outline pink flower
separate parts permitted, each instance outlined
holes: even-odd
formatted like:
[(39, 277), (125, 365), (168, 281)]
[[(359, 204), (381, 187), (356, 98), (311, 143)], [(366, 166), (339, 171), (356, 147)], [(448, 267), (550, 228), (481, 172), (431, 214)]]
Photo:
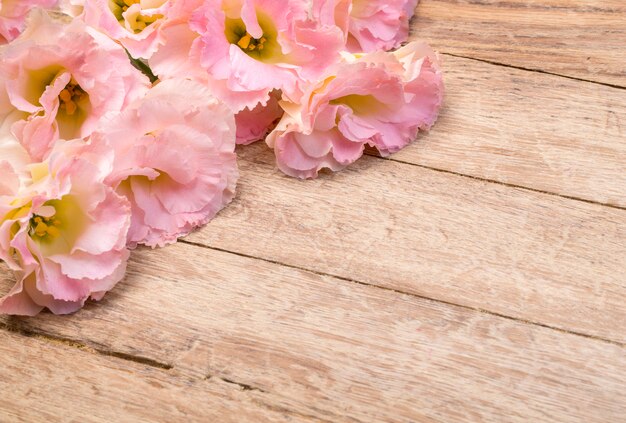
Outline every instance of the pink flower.
[(314, 0), (314, 14), (323, 22), (327, 23), (332, 22), (341, 28), (346, 36), (347, 49), (352, 52), (373, 52), (379, 50), (387, 51), (398, 47), (408, 39), (410, 20), (414, 14), (419, 0)]
[(336, 66), (318, 83), (310, 87), (299, 103), (282, 102), (285, 116), (274, 131), (267, 138), (268, 145), (274, 148), (279, 168), (288, 175), (303, 178), (315, 178), (321, 168), (327, 168), (337, 171), (352, 163), (362, 156), (365, 144), (376, 147), (382, 155), (387, 155), (399, 150), (415, 139), (420, 129), (428, 129), (436, 120), (443, 96), (443, 85), (436, 54), (424, 43), (412, 43), (393, 53), (373, 53), (366, 55), (346, 55), (344, 62)]
[(31, 166), (31, 185), (20, 190), (17, 175), (9, 172), (10, 177), (4, 180), (0, 192), (0, 256), (16, 274), (17, 282), (7, 295), (0, 299), (0, 314), (35, 315), (46, 307), (56, 314), (66, 314), (80, 309), (88, 298), (99, 300), (123, 278), (129, 253), (126, 247), (126, 237), (130, 223), (130, 207), (128, 201), (103, 182), (111, 166), (111, 155), (83, 153), (82, 140), (59, 145), (47, 162)]
[(273, 91), (270, 95), (270, 99), (265, 106), (260, 104), (251, 111), (247, 108), (238, 113), (235, 117), (236, 122), (237, 144), (246, 145), (262, 140), (273, 128), (283, 115), (283, 111), (279, 104), (280, 93)]
[(132, 247), (142, 243), (151, 247), (162, 246), (174, 242), (194, 229), (205, 224), (233, 199), (238, 172), (236, 162), (234, 117), (228, 108), (213, 98), (205, 87), (190, 80), (175, 79), (162, 82), (149, 91), (144, 99), (132, 105), (119, 115), (111, 115), (91, 138), (93, 146), (106, 146), (115, 152), (114, 170), (106, 181), (130, 200), (132, 207), (132, 223), (127, 243)]
[[(32, 161), (31, 157), (18, 140), (13, 135), (9, 130), (10, 122), (6, 124), (0, 124), (0, 165), (3, 162), (7, 163), (12, 169), (15, 174), (21, 177), (25, 175), (27, 179), (29, 174), (27, 167)], [(5, 178), (4, 173), (0, 172), (0, 180)]]
[(199, 6), (199, 0), (90, 0), (85, 3), (83, 18), (87, 24), (100, 29), (112, 38), (120, 43), (128, 50), (132, 57), (147, 59), (151, 57), (164, 42), (161, 35), (161, 27), (168, 21), (183, 17), (188, 19), (192, 11)]
[(341, 31), (334, 25), (320, 25), (309, 18), (307, 2), (303, 0), (206, 0), (194, 14), (187, 29), (181, 23), (164, 28), (166, 46), (154, 56), (150, 63), (161, 78), (182, 77), (197, 73), (192, 67), (200, 68), (204, 74), (203, 78), (216, 96), (226, 102), (235, 113), (247, 108), (253, 109), (260, 103), (266, 106), (271, 90), (281, 90), (285, 95), (294, 96), (300, 93), (302, 80), (314, 79), (339, 58), (338, 54), (344, 43)]
[(69, 16), (73, 17), (77, 17), (83, 13), (85, 4), (85, 0), (59, 0), (59, 10)]
[(93, 130), (101, 117), (108, 112), (119, 111), (132, 101), (141, 96), (148, 88), (150, 81), (131, 65), (123, 48), (105, 36), (88, 27), (77, 19), (67, 25), (55, 22), (43, 11), (35, 10), (31, 15), (30, 24), (22, 36), (0, 51), (0, 120), (12, 123), (11, 130), (24, 145), (34, 160), (40, 161), (47, 157), (56, 138), (70, 139), (87, 137)]
[(24, 29), (25, 25), (25, 21), (29, 11), (36, 7), (43, 7), (50, 8), (54, 6), (58, 0), (2, 0), (0, 3), (0, 44), (4, 44), (13, 40), (19, 36)]

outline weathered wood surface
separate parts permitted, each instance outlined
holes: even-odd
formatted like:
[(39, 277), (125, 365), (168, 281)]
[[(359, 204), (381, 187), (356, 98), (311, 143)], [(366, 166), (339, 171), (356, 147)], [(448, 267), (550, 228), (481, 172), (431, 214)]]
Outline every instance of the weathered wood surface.
[[(387, 160), (368, 156), (346, 172), (306, 182), (286, 178), (274, 169), (272, 156), (260, 144), (240, 151), (242, 178), (236, 202), (205, 229), (189, 237), (188, 242), (157, 251), (140, 250), (133, 255), (127, 279), (101, 302), (67, 318), (48, 314), (29, 319), (0, 317), (0, 421), (214, 421), (431, 422), (436, 421), (525, 422), (530, 421), (621, 422), (626, 411), (626, 132), (626, 55), (626, 4), (620, 0), (421, 0), (412, 36), (426, 39), (443, 53), (447, 87), (446, 105), (438, 124), (416, 144)], [(14, 279), (0, 262), (0, 292), (7, 292)]]
[(413, 25), (413, 33), (420, 38), (428, 40), (434, 47), (443, 52), (562, 75), (626, 87), (626, 2), (618, 0), (422, 0), (417, 9), (417, 16)]
[(127, 281), (104, 300), (71, 317), (45, 316), (33, 319), (10, 319), (8, 323), (20, 329), (83, 342), (101, 349), (154, 360), (195, 381), (208, 375), (250, 386), (255, 397), (301, 415), (313, 415), (328, 421), (394, 422), (471, 420), (476, 421), (614, 421), (626, 413), (626, 356), (621, 346), (377, 288), (365, 286), (275, 264), (199, 247), (181, 244), (162, 250), (136, 252)]
[(240, 154), (242, 174), (238, 199), (207, 228), (189, 237), (189, 241), (371, 284), (617, 341), (626, 342), (623, 324), (626, 320), (626, 211), (508, 187), (368, 156), (345, 172), (324, 176), (315, 181), (303, 182), (284, 176), (274, 169), (272, 153), (262, 144), (244, 149)]
[(177, 376), (160, 369), (108, 356), (95, 354), (87, 348), (41, 339), (30, 338), (0, 330), (0, 353), (2, 360), (0, 367), (0, 422), (181, 422), (195, 421), (244, 422), (314, 422), (318, 420), (270, 409), (241, 388), (217, 379), (193, 379)]
[[(443, 55), (446, 86), (445, 105), (439, 120), (428, 135), (420, 136), (417, 143), (395, 155), (391, 159), (547, 192), (626, 208), (626, 90), (566, 79), (556, 76), (509, 68)], [(622, 66), (626, 70), (626, 59)]]

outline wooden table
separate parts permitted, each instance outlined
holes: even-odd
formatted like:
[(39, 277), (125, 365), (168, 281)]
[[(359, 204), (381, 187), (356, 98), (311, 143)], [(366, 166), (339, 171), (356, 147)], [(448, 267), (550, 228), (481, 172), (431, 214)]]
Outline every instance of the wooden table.
[[(412, 36), (429, 40), (443, 55), (447, 87), (446, 107), (436, 127), (411, 147), (387, 160), (369, 155), (347, 171), (308, 182), (293, 180), (276, 171), (271, 153), (261, 144), (240, 150), (242, 177), (237, 200), (205, 229), (164, 250), (135, 252), (127, 279), (103, 300), (70, 317), (0, 318), (0, 422), (12, 421), (313, 422), (613, 422), (626, 421), (626, 3), (622, 0), (422, 0)], [(5, 293), (12, 281), (4, 269), (0, 287)]]

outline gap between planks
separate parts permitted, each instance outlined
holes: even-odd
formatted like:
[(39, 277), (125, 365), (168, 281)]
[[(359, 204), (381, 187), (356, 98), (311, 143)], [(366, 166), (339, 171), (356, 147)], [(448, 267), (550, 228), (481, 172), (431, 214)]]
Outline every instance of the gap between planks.
[[(405, 160), (397, 159), (394, 155), (387, 157), (382, 157), (374, 150), (366, 150), (365, 154), (369, 156), (378, 158), (433, 171), (467, 178), (478, 181), (490, 183), (517, 189), (522, 189), (528, 191), (562, 198), (621, 210), (626, 210), (626, 207), (618, 205), (571, 195), (563, 194), (557, 192), (535, 188), (525, 185), (505, 182), (490, 178), (481, 177), (466, 173), (420, 164)], [(624, 90), (626, 90), (626, 87), (607, 83), (584, 79), (537, 69), (528, 68), (514, 65), (467, 56), (449, 53), (439, 52), (443, 55), (504, 68), (519, 70), (524, 72), (533, 73), (558, 77), (570, 80)], [(445, 65), (444, 67), (444, 76), (445, 74)]]
[(487, 178), (484, 178), (468, 174), (457, 172), (450, 170), (442, 169), (397, 159), (392, 156), (388, 157), (382, 157), (376, 151), (371, 152), (369, 151), (364, 153), (371, 157), (416, 167), (436, 172), (467, 178), (477, 181), (490, 183), (515, 189), (519, 189), (527, 191), (566, 199), (591, 204), (607, 207), (620, 210), (626, 210), (626, 207), (619, 206), (613, 204), (600, 202), (583, 198), (566, 195), (534, 188), (526, 186), (509, 183)]
[[(227, 212), (227, 218), (232, 217), (234, 212), (235, 220), (230, 223), (226, 222), (221, 218), (215, 227), (216, 231), (210, 231), (214, 234), (212, 235), (205, 231), (197, 232), (187, 240), (198, 243), (202, 246), (210, 246), (210, 248), (221, 248), (229, 252), (237, 251), (237, 253), (248, 254), (253, 258), (257, 258), (261, 257), (270, 261), (274, 260), (280, 264), (287, 264), (298, 267), (303, 268), (308, 271), (312, 270), (325, 273), (331, 275), (337, 274), (350, 280), (364, 281), (369, 284), (389, 288), (412, 292), (430, 299), (435, 298), (455, 304), (463, 304), (470, 308), (474, 309), (489, 310), (495, 314), (499, 314), (507, 316), (513, 316), (521, 321), (529, 321), (534, 322), (538, 320), (532, 312), (522, 311), (515, 313), (517, 301), (532, 292), (532, 288), (546, 277), (542, 272), (543, 267), (548, 266), (549, 262), (535, 261), (530, 260), (533, 266), (538, 265), (539, 267), (535, 270), (524, 271), (520, 276), (531, 278), (531, 285), (524, 291), (519, 293), (505, 301), (514, 306), (513, 308), (496, 306), (496, 303), (490, 304), (490, 307), (486, 307), (481, 302), (461, 300), (457, 294), (448, 295), (435, 289), (428, 285), (428, 276), (423, 276), (420, 278), (426, 282), (426, 288), (422, 289), (414, 290), (410, 284), (401, 282), (403, 277), (413, 277), (413, 271), (407, 267), (406, 272), (401, 269), (388, 278), (383, 278), (382, 282), (377, 279), (371, 279), (365, 271), (356, 271), (356, 273), (346, 273), (342, 267), (338, 272), (334, 270), (337, 263), (333, 258), (323, 254), (313, 253), (315, 252), (306, 246), (302, 253), (304, 254), (302, 262), (295, 261), (289, 258), (289, 256), (276, 251), (266, 254), (262, 248), (254, 247), (259, 243), (270, 242), (271, 237), (264, 236), (251, 238), (247, 245), (248, 249), (244, 248), (239, 248), (232, 237), (225, 235), (222, 230), (231, 230), (233, 225), (242, 225), (249, 228), (249, 225), (258, 224), (258, 220), (259, 216), (255, 217), (249, 215), (246, 205), (239, 204), (232, 212)], [(587, 324), (577, 325), (576, 323), (572, 328), (570, 319), (552, 318), (547, 321), (540, 320), (542, 324), (549, 326), (547, 327), (561, 328), (565, 331), (581, 334), (587, 334), (592, 337), (597, 337), (604, 340), (612, 340), (622, 346), (626, 343), (620, 334), (616, 338), (611, 334), (601, 330), (599, 331), (593, 329)], [(594, 232), (589, 232), (587, 227), (580, 226), (582, 222), (586, 222), (589, 217), (601, 217), (596, 213), (580, 212), (582, 213), (572, 215), (569, 224), (585, 229), (580, 233), (583, 237), (581, 242), (577, 242), (570, 248), (563, 250), (566, 254), (566, 258), (565, 262), (569, 265), (575, 263), (570, 259), (566, 259), (573, 254), (577, 254), (578, 244), (592, 242), (598, 242), (598, 236), (593, 235), (589, 241), (588, 233), (594, 234)], [(255, 154), (253, 151), (252, 157), (246, 157), (246, 167), (250, 166), (251, 170), (257, 168), (256, 164), (262, 164), (264, 169), (260, 173), (262, 181), (267, 181), (262, 177), (266, 176), (271, 177), (275, 174), (269, 170), (271, 166), (268, 163), (272, 160), (267, 157), (269, 153), (259, 151)], [(302, 238), (306, 236), (306, 228), (298, 231), (297, 222), (299, 218), (304, 218), (306, 213), (300, 216), (291, 216), (294, 220), (289, 219), (282, 221), (278, 215), (275, 230), (283, 224), (296, 225), (293, 242), (288, 242), (287, 245), (295, 248), (303, 242)], [(520, 195), (526, 198), (529, 194), (522, 190), (514, 190), (498, 188), (496, 184), (490, 189), (500, 191), (489, 194), (495, 198), (506, 195), (509, 190), (514, 201)], [(546, 231), (540, 230), (535, 234), (533, 231), (532, 237), (527, 240), (530, 244), (537, 242), (558, 242), (554, 239), (552, 232), (544, 233)], [(290, 185), (285, 187), (287, 203), (283, 211), (288, 210), (296, 204), (292, 201), (296, 182), (291, 181), (284, 179), (285, 183)], [(570, 286), (561, 276), (556, 279), (554, 284), (549, 285), (558, 289), (561, 293), (566, 294), (571, 291), (566, 287)], [(323, 233), (331, 233), (335, 236), (349, 232), (337, 231), (345, 221), (345, 216), (340, 215), (335, 225), (328, 228), (328, 232)], [(602, 207), (598, 207), (597, 213), (611, 213), (621, 223), (626, 215), (624, 215), (610, 208)], [(260, 198), (253, 200), (246, 196), (248, 207), (251, 201), (260, 201), (265, 204), (264, 200), (270, 199), (268, 204), (271, 204), (273, 196), (271, 193), (263, 192)], [(554, 222), (552, 218), (546, 220), (542, 219), (537, 220), (533, 218), (539, 226), (548, 228), (553, 224), (560, 222), (560, 220)], [(590, 272), (577, 273), (576, 269), (566, 273), (572, 277), (595, 278)], [(516, 221), (514, 227), (513, 235), (523, 229), (528, 220), (522, 216), (521, 223)], [(315, 188), (312, 202), (320, 201), (319, 194), (324, 191), (323, 182), (315, 185), (323, 191), (319, 192)], [(583, 301), (584, 307), (595, 313), (598, 312), (597, 307), (592, 304), (592, 300)], [(368, 157), (364, 162), (394, 163), (394, 162), (382, 160), (376, 160), (372, 157)], [(528, 205), (526, 201), (515, 201), (513, 206), (525, 208)], [(610, 277), (607, 281), (607, 290), (611, 287), (618, 289), (620, 285), (616, 285), (617, 281), (609, 282)], [(342, 246), (338, 244), (331, 244), (330, 247), (333, 252), (341, 251)], [(481, 253), (477, 257), (483, 265), (489, 261)], [(543, 214), (543, 208), (539, 206), (534, 209), (529, 211), (535, 214), (539, 213)], [(555, 200), (553, 196), (545, 197), (547, 205), (553, 204)], [(496, 293), (492, 292), (486, 297), (490, 301), (496, 301)], [(407, 246), (414, 245), (399, 236), (398, 241)], [(407, 172), (413, 177), (415, 177), (414, 171), (408, 171), (412, 168), (407, 168), (403, 171), (399, 169), (398, 173)], [(371, 230), (373, 231), (365, 231), (368, 235), (377, 234), (384, 235), (381, 231)], [(428, 228), (430, 223), (435, 224), (439, 224), (436, 219), (432, 222), (426, 222), (422, 228)], [(558, 311), (560, 307), (554, 307), (547, 303), (548, 309), (546, 310)], [(328, 185), (328, 192), (334, 193), (336, 185)], [(474, 289), (478, 286), (488, 285), (476, 279)], [(519, 244), (523, 249), (523, 253), (531, 253), (525, 246), (527, 244)], [(565, 199), (559, 199), (558, 204), (561, 206), (567, 206), (561, 201), (573, 201)], [(499, 242), (489, 244), (489, 251), (496, 247)], [(511, 217), (516, 218), (516, 215), (509, 214), (505, 213), (501, 218), (506, 217)], [(574, 288), (580, 287), (585, 290), (585, 286), (579, 283), (574, 285)], [(409, 265), (408, 258), (401, 261), (401, 264)], [(451, 268), (443, 262), (443, 270), (448, 270)], [(505, 293), (504, 288), (498, 288), (497, 293)], [(425, 202), (429, 205), (432, 198), (426, 197)], [(326, 264), (317, 266), (315, 261), (321, 261)], [(598, 316), (598, 323), (607, 320)], [(388, 172), (388, 166), (383, 168), (380, 172)], [(504, 284), (511, 287), (515, 286), (513, 282)], [(426, 175), (427, 173), (436, 174), (436, 172), (421, 171)], [(537, 311), (547, 311), (542, 307), (537, 308)], [(532, 205), (537, 202), (538, 198), (532, 199)], [(505, 255), (504, 260), (514, 259)], [(591, 257), (591, 264), (598, 258)], [(600, 250), (610, 251), (608, 246)], [(452, 282), (452, 286), (459, 287), (457, 283)], [(498, 224), (496, 229), (501, 229), (502, 224)], [(375, 209), (368, 209), (368, 212), (375, 212)], [(590, 205), (579, 210), (587, 210)], [(314, 244), (306, 244), (313, 249)], [(471, 294), (471, 289), (463, 291)], [(547, 296), (547, 300), (543, 299), (549, 302), (551, 296)], [(392, 251), (397, 252), (400, 250), (392, 248)], [(558, 237), (558, 241), (562, 239), (562, 234)], [(367, 179), (364, 183), (367, 184), (371, 180)], [(464, 239), (454, 236), (460, 240), (464, 242)], [(620, 315), (619, 311), (620, 307), (615, 310)], [(402, 163), (398, 167), (405, 167)], [(492, 276), (488, 280), (495, 280)], [(534, 193), (533, 196), (542, 195)], [(269, 218), (267, 215), (261, 219)], [(493, 222), (498, 223), (498, 218)], [(391, 248), (389, 244), (384, 246)], [(423, 182), (428, 185), (430, 182)], [(404, 289), (407, 287), (411, 287), (410, 289)], [(351, 272), (356, 270), (352, 268)], [(485, 273), (486, 277), (490, 275)], [(486, 188), (488, 184), (484, 184)], [(397, 202), (393, 204), (401, 204)], [(591, 282), (590, 278), (587, 282)], [(575, 203), (570, 204), (575, 205)]]
[(471, 60), (492, 65), (513, 69), (559, 77), (575, 81), (599, 85), (624, 90), (626, 86), (609, 83), (567, 75), (535, 68), (531, 68), (522, 66), (509, 64), (501, 62), (463, 55), (439, 51), (441, 55), (464, 59)]
[[(483, 309), (460, 304), (403, 291), (396, 289), (380, 286), (328, 273), (297, 266), (282, 262), (228, 250), (182, 239), (178, 242), (192, 247), (208, 249), (250, 259), (256, 260), (321, 276), (329, 277), (355, 284), (420, 299), (431, 302), (476, 312), (491, 316), (547, 329), (566, 334), (606, 343), (624, 348), (626, 344), (621, 342), (545, 324), (535, 321), (513, 317)], [(168, 371), (174, 369), (173, 365), (145, 357), (109, 350), (101, 346), (91, 345), (86, 343), (41, 332), (25, 329), (18, 324), (9, 324), (0, 322), (0, 329), (19, 334), (23, 336), (37, 338), (47, 342), (60, 344), (94, 354), (116, 358)], [(246, 392), (252, 390), (266, 393), (270, 392), (257, 387), (213, 375), (206, 375), (204, 379), (218, 379), (226, 383), (236, 385)]]
[(250, 259), (257, 260), (284, 267), (302, 271), (320, 276), (329, 277), (347, 282), (408, 296), (415, 298), (462, 309), (476, 312), (525, 324), (544, 328), (562, 333), (602, 342), (624, 348), (626, 348), (626, 343), (621, 342), (597, 336), (549, 325), (539, 322), (514, 317), (480, 308), (469, 306), (416, 294), (352, 279), (329, 273), (317, 271), (310, 269), (278, 261), (237, 252), (207, 245), (198, 242), (194, 242), (181, 239), (180, 243), (195, 247), (208, 249)]
[(592, 0), (529, 0), (520, 2), (449, 0), (425, 0), (418, 5), (415, 18), (411, 21), (411, 36), (432, 41), (441, 52), (448, 51), (458, 57), (479, 56), (485, 62), (539, 71), (544, 73), (597, 83), (617, 88), (626, 88), (622, 66), (625, 55), (615, 52), (626, 35), (621, 24), (626, 12), (620, 0), (606, 0), (598, 4)]
[[(464, 173), (422, 165), (403, 160), (395, 159), (393, 156), (389, 157), (382, 157), (374, 152), (367, 152), (370, 156), (385, 160), (388, 160), (429, 170), (464, 177), (471, 179), (529, 191), (563, 198), (571, 200), (613, 208), (615, 209), (626, 210), (626, 207), (624, 207), (613, 204), (596, 201), (578, 197), (565, 195), (555, 192), (538, 189), (522, 185), (513, 184), (487, 178), (483, 178)], [(580, 78), (542, 70), (517, 66), (499, 62), (450, 53), (440, 52), (442, 55), (479, 62), (481, 63), (529, 72), (565, 78), (565, 79), (620, 89), (626, 89), (626, 86), (623, 86)]]
[[(195, 254), (192, 247), (181, 243), (171, 256), (179, 258), (170, 263), (165, 252), (140, 251), (131, 271), (134, 276), (128, 285), (130, 304), (121, 303), (112, 315), (91, 319), (88, 314), (66, 322), (61, 318), (42, 319), (45, 326), (32, 329), (48, 332), (45, 321), (52, 324), (51, 333), (63, 337), (86, 335), (97, 345), (104, 341), (109, 349), (141, 354), (165, 362), (173, 360), (175, 371), (172, 375), (185, 374), (199, 381), (208, 373), (258, 386), (277, 395), (267, 399), (282, 406), (329, 419), (345, 411), (345, 404), (354, 405), (355, 417), (369, 422), (379, 408), (367, 400), (373, 400), (388, 387), (398, 389), (398, 396), (390, 395), (382, 414), (395, 412), (398, 402), (408, 418), (418, 416), (420, 407), (413, 408), (411, 389), (424, 392), (431, 385), (413, 381), (389, 363), (404, 363), (408, 376), (421, 371), (435, 379), (440, 371), (456, 379), (455, 366), (460, 365), (459, 371), (495, 395), (484, 416), (504, 415), (512, 405), (500, 404), (498, 398), (518, 398), (528, 395), (545, 405), (537, 394), (556, 384), (559, 399), (551, 410), (558, 414), (561, 400), (569, 404), (569, 384), (574, 383), (572, 395), (592, 392), (594, 401), (607, 404), (611, 397), (603, 393), (602, 386), (620, 398), (617, 388), (622, 383), (613, 377), (615, 361), (623, 359), (622, 348), (453, 307), (341, 281), (326, 283), (332, 279), (301, 271), (198, 247)], [(195, 294), (203, 298), (215, 294), (214, 310), (197, 301), (182, 320), (165, 319), (169, 324), (162, 327), (162, 316), (154, 315), (163, 306), (156, 291), (176, 282), (187, 285), (182, 291), (174, 290), (168, 304)], [(129, 347), (124, 336), (110, 336), (110, 325), (136, 304), (135, 299), (150, 304), (129, 320), (119, 322), (133, 333), (145, 335), (139, 343)], [(543, 377), (545, 367), (555, 359), (571, 370), (581, 369), (580, 377), (597, 387), (587, 389), (565, 374), (559, 377), (561, 366), (549, 367), (557, 373)], [(335, 368), (334, 351), (358, 345), (353, 354), (338, 354), (348, 367), (347, 373), (341, 363)], [(479, 346), (466, 356), (466, 349), (477, 336), (489, 338), (487, 351)], [(257, 289), (249, 283), (259, 279), (269, 282), (258, 300), (250, 301)], [(238, 308), (243, 308), (242, 320), (226, 325), (224, 334), (214, 330), (223, 326), (220, 321), (238, 315)], [(503, 367), (512, 371), (511, 379), (493, 378), (493, 369)], [(378, 346), (381, 359), (363, 365), (371, 347)], [(287, 354), (295, 347), (312, 341), (325, 346)], [(451, 335), (443, 334), (430, 348), (429, 335), (442, 328), (450, 329)], [(238, 268), (243, 275), (222, 291), (223, 282)], [(170, 337), (170, 332), (179, 330), (187, 321), (190, 325), (178, 336)], [(232, 305), (233, 311), (211, 317), (212, 311), (227, 309)], [(182, 277), (164, 277), (172, 269), (178, 269)], [(256, 326), (259, 312), (269, 317), (267, 321)], [(312, 396), (320, 401), (321, 409), (311, 409)], [(385, 321), (370, 331), (371, 319)], [(144, 269), (154, 260), (159, 264), (151, 272)], [(388, 347), (390, 339), (398, 339), (397, 349)], [(436, 385), (441, 392), (447, 392), (447, 382)], [(356, 315), (347, 315), (339, 311), (354, 308)], [(143, 290), (155, 281), (151, 296)], [(351, 381), (365, 390), (351, 391)], [(507, 354), (511, 354), (515, 365), (508, 366)], [(242, 355), (232, 361), (234, 351), (242, 351)], [(304, 304), (309, 313), (303, 314), (298, 304)], [(337, 305), (328, 305), (334, 297), (340, 299)], [(560, 354), (558, 346), (563, 346), (567, 352)], [(358, 329), (360, 324), (366, 325), (362, 334)], [(293, 330), (303, 327), (303, 335)], [(542, 410), (536, 407), (535, 414), (540, 415)], [(258, 306), (271, 303), (267, 309)], [(288, 372), (295, 365), (295, 373)], [(216, 281), (206, 285), (205, 280)]]

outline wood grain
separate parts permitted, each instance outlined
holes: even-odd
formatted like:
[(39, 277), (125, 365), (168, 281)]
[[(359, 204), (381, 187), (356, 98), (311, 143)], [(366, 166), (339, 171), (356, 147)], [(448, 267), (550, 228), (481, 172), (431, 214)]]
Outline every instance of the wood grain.
[(0, 367), (0, 422), (154, 422), (161, 421), (174, 422), (205, 421), (234, 422), (277, 422), (318, 421), (269, 409), (253, 399), (249, 393), (223, 381), (195, 379), (174, 376), (161, 370), (124, 360), (96, 355), (61, 344), (47, 342), (0, 330), (0, 353), (3, 363)]
[[(170, 371), (196, 381), (210, 375), (244, 384), (267, 402), (303, 415), (314, 415), (327, 421), (396, 422), (449, 421), (513, 422), (542, 421), (595, 422), (617, 421), (626, 411), (626, 355), (623, 347), (406, 295), (200, 247), (179, 244), (162, 250), (136, 252), (126, 281), (108, 295), (102, 304), (92, 304), (80, 313), (66, 317), (42, 315), (34, 319), (12, 319), (7, 323), (31, 331), (41, 332), (159, 361), (175, 367)], [(57, 360), (68, 362), (73, 357), (60, 355)]]
[(240, 164), (242, 174), (238, 200), (205, 229), (189, 237), (190, 241), (384, 287), (609, 339), (626, 343), (622, 322), (626, 321), (626, 281), (623, 276), (626, 265), (626, 211), (478, 181), (372, 157), (365, 157), (347, 171), (304, 182), (284, 176), (275, 170), (273, 154), (262, 144), (242, 149)]
[(626, 3), (622, 0), (526, 0), (520, 1), (504, 0), (422, 0), (418, 6), (412, 29), (415, 36), (429, 41), (434, 47), (443, 52), (564, 75), (577, 78), (626, 87)]
[(446, 102), (439, 120), (430, 133), (391, 158), (425, 166), (553, 193), (626, 208), (626, 90), (569, 80), (559, 77), (497, 66), (460, 58), (445, 56)]
[[(127, 279), (101, 301), (72, 316), (43, 315), (29, 319), (0, 316), (0, 421), (46, 421), (393, 422), (473, 421), (480, 422), (614, 422), (626, 416), (626, 209), (626, 90), (626, 3), (620, 0), (421, 0), (412, 37), (426, 39), (443, 53), (447, 88), (446, 107), (432, 132), (389, 160), (367, 157), (345, 172), (303, 183), (286, 177), (275, 169), (273, 156), (260, 144), (241, 150), (242, 179), (235, 204), (186, 243), (155, 251), (134, 252)], [(0, 262), (0, 293), (7, 292), (14, 279)]]

